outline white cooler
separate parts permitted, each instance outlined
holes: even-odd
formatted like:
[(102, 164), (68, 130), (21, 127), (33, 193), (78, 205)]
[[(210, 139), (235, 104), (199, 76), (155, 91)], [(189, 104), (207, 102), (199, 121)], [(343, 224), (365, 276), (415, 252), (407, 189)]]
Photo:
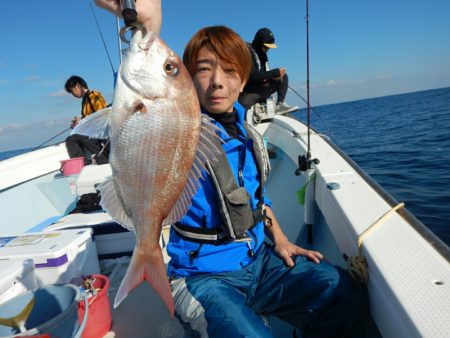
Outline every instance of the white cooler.
[(31, 233), (24, 234), (17, 236), (4, 236), (0, 237), (0, 260), (33, 259), (37, 284), (39, 287), (48, 284), (69, 283), (72, 279), (87, 275), (100, 273), (99, 263), (96, 248), (91, 236), (92, 232), (91, 228), (79, 229), (49, 232)]
[(21, 294), (34, 289), (37, 287), (36, 279), (35, 277), (33, 260), (29, 259), (25, 260), (20, 259), (16, 260), (0, 260), (0, 304)]

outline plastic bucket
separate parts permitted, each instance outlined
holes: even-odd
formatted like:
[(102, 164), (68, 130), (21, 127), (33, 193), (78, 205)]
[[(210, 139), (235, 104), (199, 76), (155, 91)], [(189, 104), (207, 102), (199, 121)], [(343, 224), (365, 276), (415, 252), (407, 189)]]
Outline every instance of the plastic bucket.
[(74, 158), (60, 161), (61, 165), (60, 171), (66, 176), (69, 175), (79, 174), (84, 166), (84, 157), (76, 157), (78, 158)]
[(28, 331), (19, 333), (17, 329), (6, 326), (0, 325), (0, 337), (27, 336), (39, 334), (43, 337), (72, 337), (81, 333), (83, 329), (78, 319), (77, 312), (78, 304), (81, 298), (81, 294), (78, 287), (68, 284), (66, 285), (48, 285), (19, 295), (0, 305), (0, 317), (5, 318), (13, 317), (20, 313), (31, 300), (34, 296), (35, 302), (30, 314), (25, 322), (25, 327)]
[[(110, 330), (112, 323), (111, 311), (109, 302), (108, 291), (110, 283), (109, 279), (103, 275), (91, 275), (95, 280), (92, 285), (97, 291), (96, 295), (87, 298), (89, 315), (88, 316), (87, 322), (82, 335), (83, 338), (91, 338), (104, 337)], [(80, 302), (78, 306), (78, 315), (80, 323), (85, 313), (85, 302)]]

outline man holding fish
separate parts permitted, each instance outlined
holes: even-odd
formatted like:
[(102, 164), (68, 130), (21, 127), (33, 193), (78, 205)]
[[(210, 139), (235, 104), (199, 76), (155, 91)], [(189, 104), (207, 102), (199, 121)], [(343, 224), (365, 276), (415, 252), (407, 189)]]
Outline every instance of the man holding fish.
[[(121, 149), (122, 139), (134, 137), (123, 131), (137, 119), (136, 125), (144, 124), (147, 115), (158, 114), (160, 105), (153, 105), (145, 100), (161, 100), (161, 92), (157, 95), (151, 85), (130, 81), (130, 74), (146, 75), (143, 70), (129, 71), (140, 62), (147, 60), (137, 54), (136, 48), (152, 53), (156, 43), (161, 54), (152, 55), (153, 62), (161, 56), (161, 66), (168, 77), (161, 86), (185, 76), (185, 70), (158, 37), (161, 24), (161, 0), (137, 0), (136, 4), (137, 18), (146, 28), (146, 37), (139, 30), (133, 39), (131, 55), (123, 67), (114, 100), (112, 112), (129, 110), (128, 114), (112, 116), (112, 153), (113, 183), (101, 190), (106, 200), (102, 205), (122, 224), (135, 230), (138, 237), (137, 244), (129, 269), (119, 290), (118, 303), (145, 278), (151, 284), (178, 318), (188, 334), (195, 337), (273, 337), (263, 316), (276, 316), (302, 330), (302, 337), (363, 337), (368, 311), (366, 289), (351, 280), (347, 272), (324, 261), (320, 252), (304, 249), (288, 241), (277, 221), (263, 187), (269, 171), (268, 159), (260, 135), (244, 122), (244, 110), (237, 100), (245, 85), (250, 73), (252, 62), (247, 46), (237, 33), (224, 26), (207, 27), (199, 30), (188, 43), (183, 56), (183, 62), (193, 81), (202, 113), (202, 127), (192, 127), (193, 139), (198, 128), (200, 135), (195, 155), (183, 152), (180, 144), (170, 147), (162, 136), (160, 146), (167, 152), (179, 153), (172, 161), (174, 170), (181, 175), (176, 184), (169, 184), (173, 173), (153, 175), (155, 184), (162, 182), (159, 190), (174, 189), (180, 192), (158, 196), (162, 203), (147, 203), (141, 215), (130, 200), (153, 199), (141, 191), (135, 198), (122, 181), (129, 178), (121, 172), (119, 161), (121, 152), (133, 152), (129, 145)], [(173, 300), (167, 295), (167, 283), (161, 275), (161, 258), (155, 245), (162, 224), (173, 223), (167, 251), (171, 258), (167, 273)], [(98, 5), (118, 15), (121, 11), (120, 2), (115, 0), (96, 0)], [(181, 103), (174, 102), (171, 110), (191, 111), (186, 107), (180, 108)], [(145, 222), (158, 223), (155, 232), (149, 231)], [(179, 93), (176, 81), (165, 91)], [(180, 157), (190, 158), (183, 165), (175, 166)], [(127, 86), (133, 89), (126, 95), (117, 93)], [(189, 84), (183, 79), (183, 87), (188, 93)], [(272, 244), (265, 243), (265, 236), (271, 238)], [(195, 110), (196, 103), (189, 103), (191, 110)], [(108, 195), (117, 195), (112, 203)], [(184, 170), (184, 166), (192, 167), (191, 172)], [(148, 166), (157, 166), (150, 159)], [(170, 109), (165, 117), (172, 118)], [(149, 213), (160, 215), (146, 218)], [(152, 237), (152, 243), (147, 242), (147, 237)], [(137, 92), (146, 92), (140, 98)]]

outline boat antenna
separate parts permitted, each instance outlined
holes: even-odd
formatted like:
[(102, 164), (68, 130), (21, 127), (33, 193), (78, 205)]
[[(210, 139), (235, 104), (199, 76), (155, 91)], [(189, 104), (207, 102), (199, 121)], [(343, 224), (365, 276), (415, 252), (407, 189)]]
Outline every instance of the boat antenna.
[(89, 3), (91, 8), (92, 14), (93, 14), (96, 25), (103, 43), (104, 48), (106, 52), (113, 74), (115, 74), (115, 72), (112, 61), (103, 36), (102, 32), (99, 25), (98, 20), (93, 7), (91, 0), (88, 0)]
[(310, 142), (310, 109), (311, 111), (310, 104), (310, 76), (309, 69), (310, 71), (309, 62), (309, 2), (310, 1), (306, 0), (306, 18), (305, 16), (306, 24), (306, 43), (307, 63), (306, 61), (307, 67), (307, 79), (306, 83), (307, 95), (307, 128), (308, 132), (307, 143), (307, 160), (311, 159)]

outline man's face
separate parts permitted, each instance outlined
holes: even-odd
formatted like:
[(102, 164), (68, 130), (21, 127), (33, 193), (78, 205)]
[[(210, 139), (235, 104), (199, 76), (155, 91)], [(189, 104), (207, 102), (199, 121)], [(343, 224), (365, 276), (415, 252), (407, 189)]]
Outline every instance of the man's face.
[(233, 111), (233, 105), (237, 100), (244, 87), (245, 83), (240, 77), (236, 70), (231, 66), (226, 64), (206, 48), (201, 48), (197, 56), (195, 73), (193, 77), (193, 80), (201, 106), (209, 112), (213, 114), (218, 114)]
[(70, 89), (71, 93), (74, 97), (81, 98), (83, 96), (83, 92), (80, 84), (76, 84), (75, 86)]

